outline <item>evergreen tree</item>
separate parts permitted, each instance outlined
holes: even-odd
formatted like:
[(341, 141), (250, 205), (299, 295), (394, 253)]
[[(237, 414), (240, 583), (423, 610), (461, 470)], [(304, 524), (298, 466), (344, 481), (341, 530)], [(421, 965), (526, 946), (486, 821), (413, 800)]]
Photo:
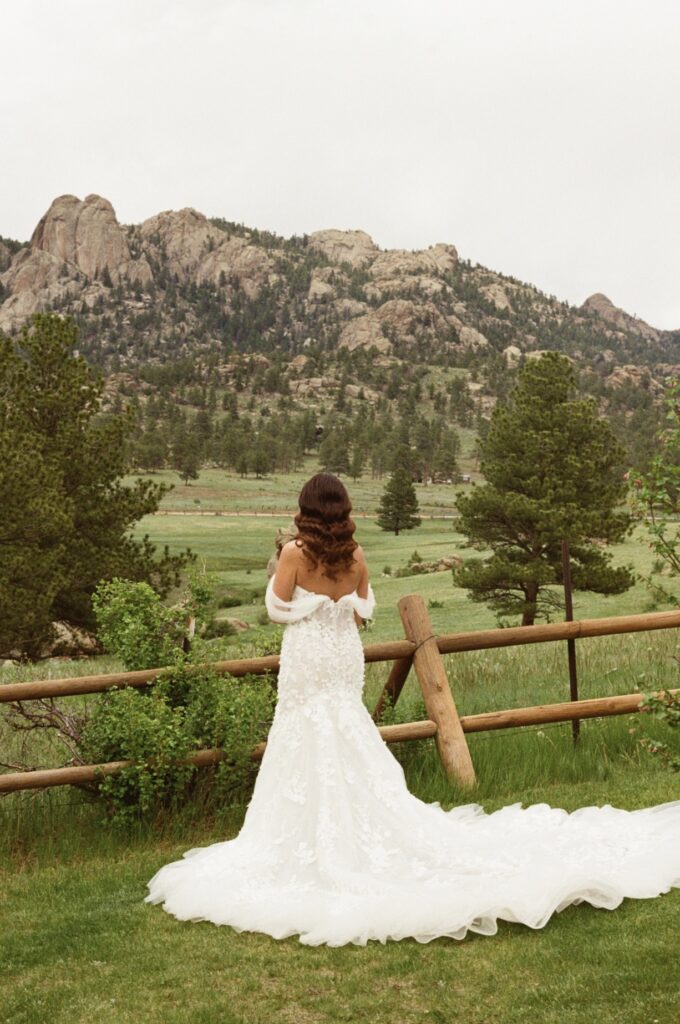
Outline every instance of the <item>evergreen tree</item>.
[(173, 452), (173, 466), (185, 484), (189, 485), (189, 481), (198, 479), (201, 465), (201, 443), (199, 438), (194, 432), (184, 431), (176, 440)]
[(353, 447), (349, 470), (353, 480), (355, 482), (361, 477), (364, 471), (366, 459), (365, 451), (362, 444), (355, 443)]
[(135, 459), (137, 467), (153, 472), (163, 468), (167, 457), (167, 442), (157, 427), (153, 426), (141, 436), (135, 447)]
[(522, 625), (532, 624), (537, 616), (562, 607), (562, 597), (548, 588), (562, 582), (561, 539), (569, 540), (573, 588), (607, 594), (621, 594), (634, 583), (631, 567), (611, 567), (611, 553), (602, 550), (600, 544), (620, 541), (631, 526), (631, 516), (619, 507), (626, 493), (623, 459), (626, 453), (606, 422), (598, 417), (595, 401), (572, 398), (577, 378), (567, 358), (554, 351), (524, 365), (508, 404), (495, 407), (487, 435), (480, 443), (480, 467), (487, 482), (458, 497), (461, 530), (476, 548), (491, 548), (493, 553), (487, 560), (474, 559), (454, 571), (454, 583), (468, 589), (472, 600), (485, 602), (501, 615), (522, 615)]
[(460, 440), (456, 431), (452, 430), (443, 431), (434, 459), (434, 471), (436, 477), (458, 482), (460, 476), (460, 472), (457, 460), (460, 452)]
[(348, 440), (343, 431), (337, 428), (326, 435), (319, 448), (319, 458), (322, 469), (330, 473), (339, 474), (349, 473), (350, 461)]
[(130, 485), (120, 482), (129, 469), (130, 439), (135, 428), (132, 414), (105, 415), (100, 411), (103, 382), (73, 350), (79, 340), (73, 323), (54, 314), (36, 314), (16, 340), (0, 337), (0, 441), (4, 455), (0, 467), (0, 499), (4, 513), (0, 534), (0, 648), (15, 647), (30, 655), (47, 636), (51, 619), (62, 619), (88, 627), (95, 625), (90, 597), (100, 580), (117, 577), (150, 582), (162, 597), (176, 584), (192, 553), (170, 556), (167, 549), (159, 559), (147, 535), (135, 540), (129, 532), (142, 517), (156, 510), (168, 485), (139, 479)]
[(403, 466), (398, 466), (393, 472), (386, 485), (381, 498), (378, 513), (377, 523), (382, 530), (394, 532), (397, 536), (400, 531), (413, 529), (421, 524), (421, 520), (417, 515), (419, 508), (414, 486), (409, 473)]

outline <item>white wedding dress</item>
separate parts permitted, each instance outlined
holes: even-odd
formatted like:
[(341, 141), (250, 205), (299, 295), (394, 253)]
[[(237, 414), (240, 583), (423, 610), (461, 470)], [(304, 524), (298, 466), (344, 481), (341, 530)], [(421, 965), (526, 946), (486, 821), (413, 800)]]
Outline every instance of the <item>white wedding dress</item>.
[(554, 912), (583, 901), (612, 910), (626, 897), (653, 898), (680, 884), (680, 800), (630, 812), (609, 806), (583, 808), (571, 813), (541, 803), (525, 808), (516, 803), (488, 815), (475, 803), (446, 811), (437, 803), (424, 803), (408, 791), (402, 767), (388, 749), (362, 700), (364, 669), (362, 644), (353, 613), (370, 618), (375, 602), (372, 588), (364, 600), (354, 592), (337, 600), (296, 587), (292, 601), (283, 603), (273, 591), (275, 576), (267, 588), (266, 603), (271, 619), (286, 624), (282, 643), (276, 711), (244, 824), (236, 839), (188, 850), (181, 859), (161, 867), (148, 884), (147, 903), (160, 903), (179, 920), (211, 922), (282, 939), (295, 934), (303, 944), (337, 946), (411, 937), (423, 943), (444, 936), (462, 940), (468, 931), (492, 935), (499, 919), (541, 929)]

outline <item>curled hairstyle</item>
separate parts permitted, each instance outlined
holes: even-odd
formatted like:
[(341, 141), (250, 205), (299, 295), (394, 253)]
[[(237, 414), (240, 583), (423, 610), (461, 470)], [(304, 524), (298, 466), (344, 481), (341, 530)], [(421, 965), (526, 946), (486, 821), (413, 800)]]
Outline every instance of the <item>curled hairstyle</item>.
[(350, 515), (352, 507), (348, 492), (342, 483), (335, 475), (328, 473), (318, 473), (306, 482), (299, 495), (299, 511), (294, 520), (299, 531), (295, 542), (315, 570), (321, 562), (327, 576), (331, 579), (336, 579), (338, 572), (349, 571), (354, 561), (354, 550), (359, 546), (353, 537), (356, 526)]

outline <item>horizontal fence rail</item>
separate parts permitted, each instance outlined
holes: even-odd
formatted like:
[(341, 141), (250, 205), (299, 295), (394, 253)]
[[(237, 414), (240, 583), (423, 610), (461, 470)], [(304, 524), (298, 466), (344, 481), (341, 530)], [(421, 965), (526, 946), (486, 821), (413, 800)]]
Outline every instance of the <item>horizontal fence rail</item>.
[[(461, 717), (461, 723), (464, 732), (468, 733), (570, 721), (578, 719), (606, 717), (640, 712), (644, 695), (639, 693), (619, 695), (597, 698), (482, 713)], [(663, 692), (678, 693), (680, 690), (659, 691), (656, 696), (661, 696)]]
[[(94, 782), (106, 775), (111, 775), (135, 764), (131, 759), (94, 765), (86, 765), (22, 772), (15, 772), (0, 776), (0, 794), (24, 789), (44, 788), (68, 784), (84, 784)], [(389, 743), (428, 738), (435, 735), (437, 727), (434, 722), (427, 720), (417, 722), (380, 726), (379, 731), (385, 742)], [(216, 764), (225, 759), (225, 752), (219, 748), (200, 750), (179, 762), (183, 764), (193, 764), (199, 766), (208, 766)], [(266, 745), (266, 741), (257, 745), (251, 754), (251, 760), (256, 761), (262, 758)]]
[(591, 619), (567, 621), (536, 625), (511, 627), (440, 635), (437, 639), (440, 653), (445, 654), (528, 644), (586, 638), (680, 627), (680, 610)]
[[(435, 639), (440, 654), (446, 654), (564, 640), (572, 638), (586, 638), (680, 627), (680, 610), (536, 625), (503, 628), (438, 635)], [(101, 692), (114, 687), (145, 687), (167, 668), (155, 668), (147, 670), (0, 685), (0, 703)], [(250, 674), (278, 673), (279, 655), (271, 655), (263, 657), (220, 661), (208, 665), (217, 672), (239, 677)], [(364, 656), (366, 663), (389, 661), (403, 662), (412, 660), (416, 645), (410, 639), (364, 645)]]

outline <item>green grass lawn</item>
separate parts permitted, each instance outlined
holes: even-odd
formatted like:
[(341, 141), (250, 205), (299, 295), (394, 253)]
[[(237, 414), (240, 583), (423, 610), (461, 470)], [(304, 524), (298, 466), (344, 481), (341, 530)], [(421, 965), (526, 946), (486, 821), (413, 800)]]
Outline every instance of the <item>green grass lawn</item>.
[[(89, 1024), (95, 1022), (147, 1024), (298, 1022), (310, 1024), (350, 1021), (398, 1024), (460, 1021), (469, 1024), (591, 1024), (678, 1024), (680, 1000), (676, 953), (680, 936), (680, 890), (651, 901), (627, 901), (613, 913), (582, 906), (563, 910), (541, 932), (503, 924), (497, 936), (419, 943), (412, 941), (335, 949), (302, 947), (295, 937), (282, 941), (202, 923), (182, 923), (143, 902), (147, 881), (158, 868), (190, 848), (237, 835), (246, 808), (233, 805), (207, 814), (199, 801), (173, 816), (165, 815), (123, 833), (110, 831), (77, 791), (65, 789), (11, 795), (0, 801), (0, 1024)], [(643, 734), (678, 741), (642, 715), (584, 722), (581, 740), (574, 748), (568, 724), (469, 736), (479, 786), (464, 794), (442, 776), (432, 739), (392, 748), (404, 765), (409, 788), (422, 799), (448, 806), (474, 800), (489, 810), (518, 801), (567, 807), (609, 803), (631, 809), (680, 798), (680, 780), (639, 746)], [(450, 522), (433, 520), (400, 538), (380, 532), (372, 520), (359, 520), (358, 536), (366, 550), (379, 607), (365, 642), (403, 635), (395, 601), (410, 591), (444, 604), (430, 612), (438, 633), (494, 626), (494, 616), (453, 588), (449, 572), (398, 579), (380, 575), (384, 566), (402, 567), (415, 547), (426, 560), (450, 552), (472, 557)], [(253, 601), (225, 612), (256, 624), (276, 525), (288, 520), (266, 517), (154, 517), (140, 523), (140, 531), (177, 551), (189, 543), (224, 587), (253, 588)], [(564, 643), (455, 654), (445, 660), (460, 713), (569, 699)], [(677, 686), (680, 641), (675, 629), (578, 641), (579, 681), (583, 697)], [(641, 585), (617, 599), (577, 593), (575, 616), (617, 615), (648, 610), (649, 598)], [(56, 663), (0, 671), (0, 681), (115, 670), (115, 658)], [(648, 570), (652, 556), (638, 535), (616, 549), (615, 559)], [(398, 707), (403, 720), (423, 714), (416, 680), (410, 678)], [(371, 708), (386, 677), (387, 665), (370, 665), (364, 697)], [(1, 759), (18, 755), (21, 739), (0, 724)], [(66, 756), (40, 737), (42, 763), (60, 763)]]
[[(627, 901), (613, 913), (583, 906), (565, 909), (540, 932), (504, 923), (495, 937), (470, 936), (462, 942), (442, 938), (423, 946), (412, 940), (331, 949), (302, 947), (294, 937), (281, 941), (205, 923), (182, 923), (143, 902), (146, 882), (161, 865), (180, 856), (185, 849), (236, 835), (240, 820), (234, 811), (216, 819), (186, 816), (134, 834), (110, 835), (95, 827), (89, 810), (67, 792), (51, 792), (29, 808), (27, 795), (2, 809), (5, 829), (14, 831), (13, 849), (0, 870), (0, 962), (0, 1019), (15, 1024), (87, 1024), (91, 1022), (179, 1024), (189, 1021), (248, 1024), (353, 1021), (376, 1022), (464, 1021), (470, 1024), (525, 1022), (588, 1024), (594, 1017), (608, 1024), (676, 1024), (678, 1000), (677, 948), (680, 937), (680, 890), (651, 901)], [(612, 755), (593, 779), (579, 778), (597, 753), (600, 736), (585, 733), (582, 766), (568, 765), (570, 741), (566, 735), (560, 758), (527, 759), (534, 773), (533, 785), (517, 785), (518, 741), (497, 735), (487, 746), (487, 760), (480, 756), (484, 739), (474, 736), (473, 755), (482, 777), (479, 797), (489, 810), (518, 799), (574, 808), (586, 803), (643, 806), (680, 796), (668, 775), (657, 764), (627, 764), (613, 736)], [(457, 796), (429, 770), (432, 748), (406, 765), (410, 788), (424, 798)], [(543, 751), (534, 735), (526, 734), (523, 741)], [(497, 770), (486, 776), (490, 757)]]
[[(616, 1022), (676, 1024), (679, 994), (677, 947), (680, 936), (680, 890), (651, 901), (627, 901), (613, 913), (583, 906), (566, 909), (539, 932), (503, 923), (497, 936), (417, 943), (413, 940), (335, 949), (302, 947), (294, 937), (281, 941), (202, 923), (181, 923), (143, 901), (147, 881), (162, 864), (180, 857), (184, 850), (237, 835), (246, 808), (234, 806), (205, 814), (200, 802), (124, 833), (111, 833), (77, 792), (66, 789), (13, 795), (0, 802), (0, 1021), (27, 1024), (103, 1021), (160, 1024), (189, 1021), (252, 1022), (418, 1021), (513, 1022)], [(631, 809), (680, 798), (680, 780), (639, 746), (640, 735), (662, 736), (663, 727), (638, 715), (584, 722), (581, 740), (575, 748), (567, 724), (469, 736), (479, 786), (472, 793), (460, 791), (442, 776), (432, 739), (391, 748), (403, 762), (409, 787), (419, 798), (449, 806), (474, 800), (489, 810), (518, 801), (567, 807), (609, 803)], [(445, 663), (462, 712), (566, 697), (563, 644), (449, 655)], [(671, 630), (588, 640), (577, 644), (585, 694), (619, 692), (669, 681), (678, 647), (677, 634)], [(416, 681), (410, 679), (398, 706), (405, 720), (423, 714)], [(370, 708), (384, 680), (386, 666), (370, 665), (364, 698)], [(69, 666), (53, 666), (58, 675)]]

